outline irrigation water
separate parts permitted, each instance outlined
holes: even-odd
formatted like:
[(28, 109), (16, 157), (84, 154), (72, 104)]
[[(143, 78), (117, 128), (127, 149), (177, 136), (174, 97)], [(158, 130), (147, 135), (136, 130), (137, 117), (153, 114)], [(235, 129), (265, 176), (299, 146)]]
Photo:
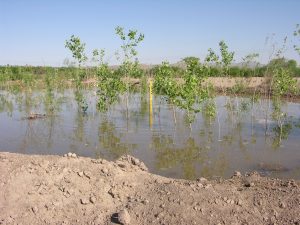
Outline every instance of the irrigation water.
[[(267, 99), (260, 99), (254, 102), (248, 97), (217, 96), (214, 100), (217, 112), (214, 117), (206, 116), (205, 111), (198, 113), (191, 129), (187, 123), (184, 111), (177, 109), (166, 103), (162, 96), (154, 96), (150, 103), (148, 94), (130, 93), (128, 101), (128, 114), (125, 99), (121, 96), (119, 102), (111, 107), (108, 112), (102, 113), (97, 111), (96, 107), (97, 95), (95, 89), (84, 92), (89, 107), (85, 114), (78, 110), (73, 89), (66, 89), (48, 94), (43, 91), (0, 91), (0, 150), (4, 151), (31, 154), (55, 154), (62, 155), (68, 152), (74, 152), (81, 156), (87, 156), (95, 158), (102, 157), (110, 160), (114, 160), (124, 154), (130, 154), (142, 160), (148, 167), (151, 172), (169, 177), (177, 178), (194, 179), (201, 176), (208, 177), (229, 177), (236, 169), (243, 172), (257, 170), (273, 177), (300, 178), (300, 152), (299, 148), (300, 128), (300, 104), (295, 102), (283, 102), (281, 110), (285, 115), (282, 132), (278, 131), (278, 121), (272, 119), (272, 107)], [(174, 112), (176, 117), (174, 122)]]

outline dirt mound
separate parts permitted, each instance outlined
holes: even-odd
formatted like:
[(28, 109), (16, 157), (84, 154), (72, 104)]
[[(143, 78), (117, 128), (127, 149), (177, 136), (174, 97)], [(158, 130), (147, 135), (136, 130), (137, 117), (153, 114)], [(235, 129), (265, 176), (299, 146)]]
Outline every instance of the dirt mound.
[(248, 174), (244, 176), (238, 172), (229, 180), (207, 180), (201, 177), (196, 181), (176, 180), (150, 174), (145, 166), (141, 161), (130, 156), (125, 156), (114, 162), (110, 162), (103, 159), (94, 159), (78, 157), (74, 154), (68, 154), (64, 157), (56, 156), (36, 156), (5, 153), (0, 153), (0, 224), (143, 224), (300, 224), (300, 194), (299, 181), (289, 180), (282, 180), (262, 177), (257, 173)]

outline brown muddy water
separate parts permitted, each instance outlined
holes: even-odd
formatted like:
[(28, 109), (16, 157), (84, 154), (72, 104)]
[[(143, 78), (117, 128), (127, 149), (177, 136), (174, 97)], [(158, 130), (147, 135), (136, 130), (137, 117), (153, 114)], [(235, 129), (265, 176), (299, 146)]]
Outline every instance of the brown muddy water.
[[(273, 105), (267, 100), (261, 99), (256, 102), (252, 102), (251, 98), (242, 97), (217, 96), (213, 101), (216, 105), (216, 117), (210, 117), (205, 113), (208, 109), (204, 107), (202, 112), (198, 113), (191, 129), (186, 122), (185, 111), (175, 108), (176, 122), (175, 124), (173, 107), (167, 104), (161, 96), (153, 96), (153, 105), (152, 124), (150, 123), (149, 98), (147, 94), (133, 93), (129, 96), (128, 115), (124, 96), (120, 96), (120, 101), (106, 113), (99, 113), (96, 108), (96, 95), (95, 91), (86, 92), (89, 106), (86, 115), (79, 111), (72, 90), (65, 90), (48, 94), (43, 91), (10, 92), (2, 90), (0, 94), (0, 150), (28, 154), (53, 154), (62, 155), (69, 152), (74, 152), (78, 155), (96, 158), (100, 157), (113, 160), (127, 153), (142, 160), (151, 172), (165, 176), (174, 178), (195, 179), (199, 177), (230, 177), (235, 170), (246, 172), (255, 170), (270, 176), (300, 179), (300, 103), (283, 102), (281, 109), (281, 123), (273, 118)], [(29, 118), (34, 113), (41, 115), (36, 118)], [(277, 125), (282, 124), (282, 133)]]

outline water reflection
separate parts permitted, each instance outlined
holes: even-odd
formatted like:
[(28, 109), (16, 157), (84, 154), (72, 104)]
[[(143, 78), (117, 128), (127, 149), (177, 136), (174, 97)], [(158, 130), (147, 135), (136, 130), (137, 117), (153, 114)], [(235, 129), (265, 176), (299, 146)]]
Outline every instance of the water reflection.
[(122, 141), (124, 136), (126, 136), (126, 133), (120, 134), (118, 134), (118, 132), (116, 128), (114, 123), (111, 122), (106, 119), (104, 119), (101, 123), (99, 127), (99, 134), (98, 132), (99, 138), (99, 143), (102, 149), (111, 153), (111, 157), (114, 158), (118, 158), (123, 155), (125, 154), (129, 154), (134, 150), (136, 149), (137, 145), (137, 144), (128, 143), (128, 140)]
[[(189, 179), (194, 179), (201, 176), (210, 177), (216, 176), (229, 177), (236, 170), (244, 171), (260, 170), (269, 175), (280, 177), (287, 177), (300, 178), (300, 153), (298, 145), (300, 134), (300, 104), (284, 102), (270, 104), (269, 100), (248, 98), (218, 96), (203, 103), (203, 110), (197, 116), (191, 130), (185, 120), (185, 112), (165, 103), (164, 98), (157, 96), (153, 96), (153, 110), (152, 127), (149, 127), (149, 96), (145, 93), (130, 93), (128, 100), (128, 107), (123, 103), (125, 96), (120, 96), (119, 102), (106, 113), (101, 113), (96, 110), (96, 99), (95, 90), (82, 90), (89, 105), (85, 113), (78, 109), (73, 90), (69, 89), (54, 90), (51, 85), (43, 91), (27, 89), (23, 90), (15, 89), (0, 91), (0, 149), (6, 151), (27, 153), (50, 154), (63, 154), (71, 151), (83, 156), (102, 157), (112, 160), (117, 158), (124, 154), (131, 154), (143, 160), (152, 172), (166, 176)], [(26, 118), (32, 113), (39, 113), (46, 114), (46, 118), (30, 119)], [(271, 165), (277, 165), (276, 168), (286, 168), (283, 170), (273, 170)]]
[[(196, 142), (193, 138), (189, 137), (182, 145), (184, 147), (177, 147), (173, 140), (171, 136), (160, 135), (154, 134), (152, 138), (152, 143), (153, 149), (156, 153), (156, 169), (162, 170), (174, 168), (179, 167), (179, 171), (183, 171), (181, 176), (187, 179), (194, 179), (200, 174), (196, 174), (198, 170), (196, 165), (203, 164), (206, 162), (208, 158), (207, 153), (207, 149), (201, 148)], [(203, 174), (204, 176), (209, 174)]]

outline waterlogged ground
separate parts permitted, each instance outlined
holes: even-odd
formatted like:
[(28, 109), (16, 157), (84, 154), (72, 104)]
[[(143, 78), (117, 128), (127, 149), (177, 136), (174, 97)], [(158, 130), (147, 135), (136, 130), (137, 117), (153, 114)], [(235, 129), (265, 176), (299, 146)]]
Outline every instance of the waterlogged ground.
[[(169, 177), (176, 178), (194, 179), (200, 177), (230, 177), (235, 170), (246, 172), (255, 170), (270, 176), (300, 179), (300, 152), (299, 148), (300, 128), (300, 103), (286, 102), (282, 104), (281, 112), (287, 115), (283, 120), (282, 133), (277, 127), (279, 122), (272, 119), (272, 104), (264, 99), (253, 102), (250, 97), (246, 98), (219, 96), (212, 101), (216, 104), (216, 117), (206, 116), (207, 108), (197, 115), (191, 130), (186, 121), (185, 112), (169, 105), (159, 96), (153, 97), (153, 115), (149, 111), (149, 94), (130, 94), (128, 110), (125, 103), (125, 96), (120, 96), (120, 102), (113, 107), (106, 113), (101, 113), (96, 110), (96, 91), (86, 91), (89, 107), (86, 114), (78, 110), (73, 91), (69, 89), (55, 92), (35, 91), (0, 91), (0, 150), (4, 151), (31, 154), (53, 154), (62, 155), (69, 152), (74, 152), (78, 155), (113, 160), (125, 154), (129, 154), (144, 161), (150, 172)], [(29, 117), (35, 114), (40, 114), (37, 119)]]

